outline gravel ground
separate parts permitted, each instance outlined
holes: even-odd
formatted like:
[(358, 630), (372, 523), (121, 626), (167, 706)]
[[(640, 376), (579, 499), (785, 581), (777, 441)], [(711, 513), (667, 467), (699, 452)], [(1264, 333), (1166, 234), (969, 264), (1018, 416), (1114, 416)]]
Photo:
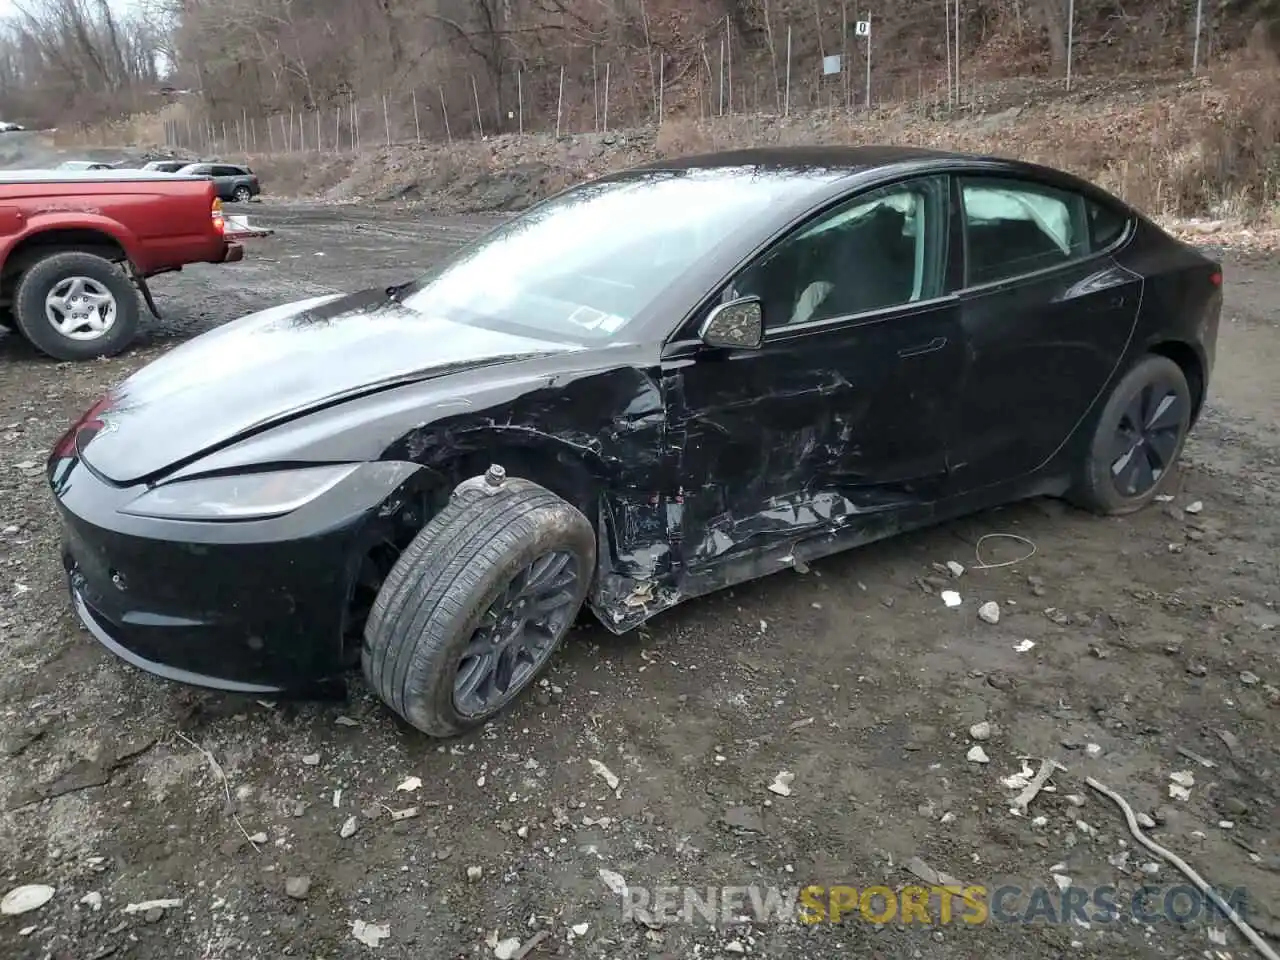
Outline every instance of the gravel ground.
[[(303, 296), (401, 281), (492, 221), (375, 208), (261, 205), (253, 218), (277, 229), (239, 265), (190, 269), (154, 284), (166, 320), (132, 353), (108, 362), (61, 366), (38, 358), (10, 337), (0, 343), (0, 888), (49, 883), (57, 892), (43, 908), (0, 920), (0, 957), (23, 958), (509, 957), (534, 938), (529, 957), (977, 957), (1246, 957), (1252, 949), (1222, 920), (1066, 923), (946, 922), (873, 925), (855, 911), (843, 924), (695, 923), (627, 916), (606, 883), (694, 886), (904, 886), (923, 862), (969, 885), (1017, 884), (1025, 893), (1007, 909), (1024, 910), (1031, 888), (1116, 886), (1121, 903), (1144, 882), (1165, 891), (1185, 881), (1131, 841), (1118, 810), (1083, 783), (1092, 774), (1159, 822), (1152, 834), (1221, 888), (1246, 888), (1250, 922), (1280, 937), (1278, 585), (1280, 581), (1280, 264), (1230, 254), (1225, 317), (1210, 404), (1190, 443), (1173, 501), (1124, 520), (1098, 520), (1051, 501), (1026, 503), (848, 554), (683, 606), (624, 639), (589, 624), (575, 631), (538, 693), (478, 734), (441, 746), (398, 724), (358, 685), (350, 703), (270, 703), (187, 690), (138, 673), (101, 650), (69, 616), (41, 462), (63, 426), (109, 385), (181, 339), (254, 309)], [(1005, 778), (1020, 771), (1023, 757), (1063, 764), (1023, 817), (1011, 815)], [(975, 541), (985, 533), (1014, 533), (1036, 545), (1031, 559), (976, 570)], [(987, 564), (1019, 558), (1023, 543), (986, 542)], [(1194, 775), (1187, 799), (1170, 797), (1170, 773)], [(767, 789), (782, 770), (794, 774), (788, 797)], [(951, 586), (965, 598), (960, 609), (946, 609), (938, 592)], [(1002, 605), (996, 625), (975, 612), (988, 599)], [(981, 747), (990, 762), (967, 759), (983, 720)], [(181, 904), (130, 911), (127, 905), (168, 898)], [(621, 779), (613, 790), (591, 760)], [(969, 568), (950, 581), (947, 560)]]

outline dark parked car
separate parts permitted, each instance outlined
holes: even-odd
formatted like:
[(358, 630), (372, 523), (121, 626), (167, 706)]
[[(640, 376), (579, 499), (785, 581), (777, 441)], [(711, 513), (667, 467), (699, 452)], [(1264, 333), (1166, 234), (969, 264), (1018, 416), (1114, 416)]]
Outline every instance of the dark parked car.
[(186, 166), (190, 165), (188, 161), (160, 160), (146, 162), (141, 169), (145, 171), (167, 173), (176, 173)]
[(244, 203), (261, 194), (261, 187), (257, 175), (247, 166), (218, 163), (191, 163), (179, 168), (176, 172), (182, 175), (212, 177), (219, 196), (222, 200)]
[(57, 169), (65, 171), (103, 171), (113, 169), (112, 164), (104, 162), (81, 160), (70, 160), (60, 163)]
[(646, 166), (576, 187), (533, 208), (409, 284), (277, 306), (197, 337), (137, 372), (84, 414), (52, 452), (47, 472), (65, 528), (65, 561), (76, 611), (98, 640), (129, 662), (175, 680), (234, 691), (302, 693), (360, 663), (372, 688), (409, 723), (433, 735), (452, 735), (490, 718), (534, 680), (585, 603), (609, 629), (622, 633), (682, 601), (860, 544), (1020, 498), (1065, 495), (1101, 515), (1137, 511), (1165, 487), (1209, 385), (1221, 306), (1221, 267), (1088, 182), (1035, 165), (916, 150), (823, 148), (710, 155)]

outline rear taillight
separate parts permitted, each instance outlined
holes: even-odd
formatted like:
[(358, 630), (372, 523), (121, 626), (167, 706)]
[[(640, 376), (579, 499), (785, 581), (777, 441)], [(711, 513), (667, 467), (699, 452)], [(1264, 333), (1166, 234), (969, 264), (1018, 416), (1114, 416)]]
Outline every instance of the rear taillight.
[(215, 198), (212, 204), (211, 215), (214, 229), (220, 233), (225, 232), (225, 221), (222, 202), (220, 198)]
[(1223, 274), (1219, 271), (1214, 271), (1210, 276), (1210, 283), (1216, 287), (1221, 286), (1223, 282)]

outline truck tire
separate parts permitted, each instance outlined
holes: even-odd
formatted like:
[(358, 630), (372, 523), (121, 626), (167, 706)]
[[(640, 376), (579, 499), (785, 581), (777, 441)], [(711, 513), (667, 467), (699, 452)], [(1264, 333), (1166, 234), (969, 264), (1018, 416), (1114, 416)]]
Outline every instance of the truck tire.
[(57, 360), (78, 361), (118, 355), (133, 341), (139, 326), (139, 300), (133, 284), (122, 269), (107, 258), (81, 251), (65, 251), (51, 254), (29, 266), (18, 281), (12, 308), (18, 329), (34, 347)]
[(537, 484), (512, 477), (491, 492), (468, 490), (459, 493), (426, 525), (399, 558), (380, 591), (366, 625), (362, 656), (363, 675), (380, 698), (413, 727), (433, 737), (452, 737), (480, 725), (507, 708), (546, 666), (581, 610), (594, 571), (596, 542), (592, 525), (579, 510)]

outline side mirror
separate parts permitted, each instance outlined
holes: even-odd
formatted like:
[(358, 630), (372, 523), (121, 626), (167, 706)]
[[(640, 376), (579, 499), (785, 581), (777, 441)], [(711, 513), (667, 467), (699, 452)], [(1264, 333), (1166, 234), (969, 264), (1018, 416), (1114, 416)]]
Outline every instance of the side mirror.
[(698, 336), (709, 347), (737, 349), (759, 349), (763, 340), (763, 313), (760, 297), (750, 296), (721, 304), (712, 309), (703, 323)]

